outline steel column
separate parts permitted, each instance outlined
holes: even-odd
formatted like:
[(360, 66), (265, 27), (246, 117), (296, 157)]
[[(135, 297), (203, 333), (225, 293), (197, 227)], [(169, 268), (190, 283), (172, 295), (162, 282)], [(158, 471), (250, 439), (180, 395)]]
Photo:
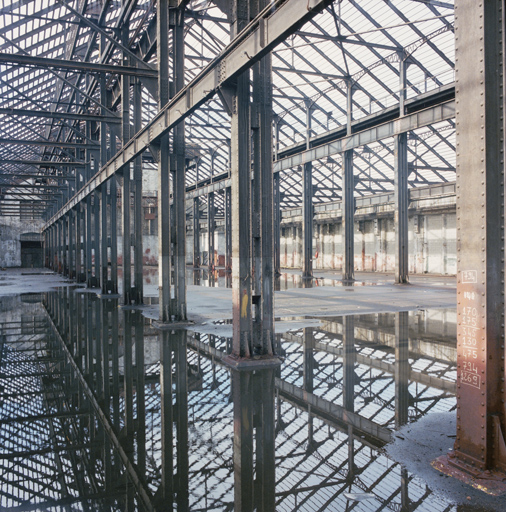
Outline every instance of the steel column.
[(208, 194), (208, 217), (207, 221), (208, 239), (208, 266), (210, 271), (214, 270), (216, 265), (215, 256), (215, 206), (214, 193), (212, 192)]
[[(394, 183), (395, 209), (394, 218), (396, 239), (395, 268), (395, 282), (398, 284), (404, 284), (408, 282), (409, 256), (408, 233), (408, 208), (409, 202), (408, 179), (408, 161), (407, 132), (394, 136)], [(399, 73), (400, 79), (400, 115), (404, 116), (406, 91), (406, 73), (408, 64), (404, 58), (401, 58)]]
[(111, 273), (111, 294), (118, 294), (118, 274), (117, 251), (117, 242), (118, 244), (117, 235), (117, 179), (114, 175), (110, 180), (110, 251)]
[(193, 201), (193, 264), (194, 268), (199, 268), (201, 260), (200, 241), (200, 202), (199, 197), (195, 197)]
[(274, 245), (274, 274), (278, 277), (281, 273), (281, 266), (280, 262), (281, 258), (281, 248), (280, 244), (281, 240), (281, 201), (280, 184), (279, 173), (276, 173), (273, 177), (273, 223)]
[(396, 428), (408, 423), (409, 395), (410, 397), (408, 388), (409, 384), (410, 367), (409, 360), (409, 315), (407, 311), (395, 313), (395, 416)]
[[(302, 229), (302, 235), (303, 239), (302, 248), (302, 275), (303, 279), (312, 279), (313, 275), (313, 207), (312, 200), (313, 196), (312, 173), (312, 162), (306, 162), (303, 167), (302, 188), (302, 208), (303, 212)], [(306, 100), (306, 149), (310, 148), (312, 108), (310, 100)]]
[[(169, 149), (169, 136), (165, 135), (161, 137), (158, 149), (158, 216), (159, 288), (159, 321), (166, 322), (171, 321), (171, 232), (170, 209), (170, 172)], [(169, 38), (169, 5), (168, 0), (159, 0), (157, 10), (157, 54), (158, 76), (158, 92), (159, 108), (164, 107), (169, 100)]]
[[(133, 232), (135, 240), (134, 245), (134, 288), (132, 298), (136, 304), (143, 304), (143, 220), (142, 197), (142, 156), (138, 156), (134, 161), (134, 227)], [(139, 79), (135, 79), (133, 99), (134, 105), (134, 130), (137, 134), (142, 125), (142, 108), (141, 83)]]
[(100, 189), (96, 189), (93, 196), (94, 202), (94, 217), (93, 221), (94, 227), (94, 242), (93, 246), (94, 250), (94, 286), (99, 287), (100, 285), (101, 259), (101, 251), (100, 228)]
[(457, 293), (457, 436), (453, 460), (458, 467), (475, 474), (490, 469), (506, 471), (505, 419), (504, 278), (504, 126), (504, 2), (498, 0), (483, 2), (469, 2), (458, 0), (455, 8), (456, 40), (457, 237), (457, 256), (458, 270)]
[(353, 150), (343, 153), (342, 201), (342, 220), (341, 237), (343, 249), (342, 281), (354, 281), (354, 213), (355, 209), (354, 190), (353, 159)]
[(409, 203), (408, 178), (407, 143), (407, 132), (394, 136), (394, 194), (395, 208), (394, 217), (396, 241), (395, 266), (395, 282), (398, 284), (404, 284), (408, 282), (408, 259), (409, 255), (408, 234), (408, 207)]
[(76, 230), (76, 256), (75, 260), (76, 274), (76, 279), (78, 283), (83, 282), (84, 279), (82, 265), (82, 242), (81, 238), (82, 234), (82, 205), (80, 202), (76, 207), (76, 222), (75, 226)]
[(232, 269), (232, 222), (231, 187), (227, 187), (224, 189), (225, 223), (225, 270), (230, 273)]

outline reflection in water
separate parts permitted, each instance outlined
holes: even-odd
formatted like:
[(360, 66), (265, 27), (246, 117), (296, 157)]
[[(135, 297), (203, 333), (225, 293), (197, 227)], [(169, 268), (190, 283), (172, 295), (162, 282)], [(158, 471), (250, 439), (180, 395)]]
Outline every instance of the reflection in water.
[(220, 362), (230, 348), (230, 339), (173, 329), (157, 330), (135, 310), (120, 307), (116, 298), (101, 299), (82, 290), (62, 289), (28, 305), (17, 303), (0, 308), (1, 372), (1, 474), (0, 506), (21, 510), (180, 510), (197, 511), (226, 510), (332, 510), (457, 511), (383, 454), (382, 448), (390, 441), (392, 429), (417, 419), (431, 411), (447, 411), (455, 409), (455, 313), (449, 310), (326, 318), (317, 327), (294, 330), (278, 337), (277, 343), (285, 359), (280, 369), (259, 371), (232, 371)]

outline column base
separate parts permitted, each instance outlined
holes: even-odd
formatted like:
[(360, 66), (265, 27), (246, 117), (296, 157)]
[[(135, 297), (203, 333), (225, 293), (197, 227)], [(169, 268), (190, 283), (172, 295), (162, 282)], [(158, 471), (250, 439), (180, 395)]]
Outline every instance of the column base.
[(481, 470), (457, 459), (454, 454), (440, 456), (431, 463), (432, 467), (444, 474), (452, 477), (474, 488), (493, 496), (500, 496), (506, 494), (506, 475), (504, 472), (495, 470)]
[(250, 357), (241, 357), (231, 354), (224, 357), (221, 361), (227, 366), (236, 370), (248, 370), (257, 369), (274, 368), (280, 366), (282, 362), (278, 356), (274, 355), (257, 355)]

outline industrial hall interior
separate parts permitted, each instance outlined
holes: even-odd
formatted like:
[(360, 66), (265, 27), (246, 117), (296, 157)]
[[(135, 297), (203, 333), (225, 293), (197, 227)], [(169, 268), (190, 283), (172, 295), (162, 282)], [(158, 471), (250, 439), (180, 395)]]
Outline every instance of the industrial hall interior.
[(506, 512), (505, 263), (506, 0), (0, 0), (0, 512), (44, 511), (57, 512)]

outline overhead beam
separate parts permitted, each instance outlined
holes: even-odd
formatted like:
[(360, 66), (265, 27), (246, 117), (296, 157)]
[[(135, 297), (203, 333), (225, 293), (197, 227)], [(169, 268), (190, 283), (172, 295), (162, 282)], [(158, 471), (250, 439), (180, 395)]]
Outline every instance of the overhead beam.
[(322, 145), (279, 160), (274, 165), (274, 172), (278, 172), (292, 168), (316, 160), (322, 159), (370, 144), (386, 138), (392, 137), (397, 134), (404, 133), (417, 129), (423, 126), (431, 125), (442, 121), (451, 119), (455, 117), (455, 100), (451, 100), (422, 111), (409, 115), (404, 116), (397, 119), (345, 137), (327, 144)]
[(189, 84), (185, 87), (141, 130), (88, 182), (82, 190), (50, 219), (46, 226), (50, 225), (66, 213), (127, 164), (132, 161), (152, 144), (157, 142), (177, 124), (185, 119), (214, 95), (228, 81), (235, 78), (272, 50), (278, 44), (331, 3), (331, 0), (287, 0), (270, 15), (270, 8), (266, 9), (249, 24), (224, 50), (215, 60), (211, 63)]
[[(455, 115), (455, 101), (451, 100), (446, 102), (394, 120), (376, 125), (349, 136), (342, 137), (329, 143), (275, 161), (273, 170), (275, 174), (286, 169), (299, 165), (299, 161), (305, 162), (309, 157), (315, 160), (344, 151), (343, 147), (347, 149), (353, 149), (366, 144), (370, 144), (403, 132), (398, 130), (415, 130), (443, 120), (453, 119)], [(187, 190), (186, 199), (188, 200), (222, 190), (230, 185), (231, 181), (225, 172), (221, 180), (216, 179), (211, 183), (192, 190)]]
[(156, 70), (137, 67), (95, 63), (60, 59), (43, 58), (17, 54), (0, 53), (0, 64), (13, 64), (44, 69), (49, 68), (54, 69), (65, 70), (84, 71), (100, 73), (106, 73), (144, 77), (156, 78), (158, 74)]
[(30, 145), (48, 147), (56, 147), (61, 148), (72, 149), (99, 148), (98, 144), (77, 143), (69, 142), (52, 141), (42, 140), (21, 140), (4, 138), (0, 138), (0, 145)]
[(22, 160), (8, 159), (4, 159), (0, 156), (0, 164), (9, 164), (20, 165), (35, 166), (47, 168), (64, 167), (83, 167), (87, 164), (81, 161), (79, 162), (67, 162), (61, 161), (39, 160)]
[(39, 117), (55, 119), (63, 119), (75, 121), (92, 121), (112, 123), (120, 123), (120, 118), (115, 116), (105, 116), (93, 114), (82, 114), (66, 112), (55, 112), (40, 110), (5, 108), (0, 108), (0, 114), (16, 116), (35, 117)]

